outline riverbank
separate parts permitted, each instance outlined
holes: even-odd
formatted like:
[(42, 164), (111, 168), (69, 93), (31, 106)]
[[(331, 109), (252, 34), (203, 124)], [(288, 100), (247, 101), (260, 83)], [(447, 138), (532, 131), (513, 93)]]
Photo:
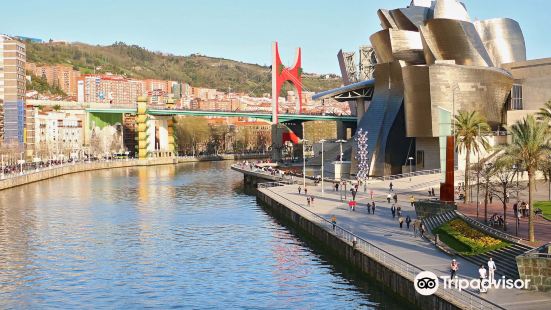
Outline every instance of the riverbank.
[(171, 157), (163, 158), (137, 159), (126, 159), (103, 161), (82, 162), (73, 164), (68, 164), (41, 169), (34, 171), (28, 171), (21, 175), (12, 176), (4, 179), (0, 179), (0, 191), (6, 189), (24, 185), (65, 175), (82, 172), (107, 169), (147, 166), (163, 165), (209, 161), (234, 160), (258, 159), (265, 158), (270, 155), (260, 154), (225, 154), (221, 155), (214, 155), (194, 157)]

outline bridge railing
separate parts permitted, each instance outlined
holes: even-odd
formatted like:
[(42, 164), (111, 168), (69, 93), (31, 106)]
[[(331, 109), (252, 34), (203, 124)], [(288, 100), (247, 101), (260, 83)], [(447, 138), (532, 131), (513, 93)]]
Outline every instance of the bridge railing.
[[(309, 220), (317, 224), (321, 227), (337, 236), (351, 245), (355, 239), (357, 243), (356, 248), (392, 270), (413, 282), (415, 278), (420, 272), (425, 270), (408, 262), (389, 252), (377, 246), (348, 230), (315, 213), (303, 206), (270, 189), (270, 187), (283, 186), (276, 184), (277, 182), (271, 182), (274, 186), (266, 185), (264, 188), (284, 200), (304, 211), (301, 215), (305, 216)], [(464, 309), (504, 309), (504, 308), (483, 298), (472, 292), (465, 290), (460, 291), (453, 289), (442, 289), (434, 293)]]

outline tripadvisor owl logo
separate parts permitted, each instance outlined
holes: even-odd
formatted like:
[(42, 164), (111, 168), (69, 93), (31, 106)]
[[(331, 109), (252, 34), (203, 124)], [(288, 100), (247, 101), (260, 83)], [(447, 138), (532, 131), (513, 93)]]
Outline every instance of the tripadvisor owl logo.
[(415, 277), (414, 284), (415, 289), (418, 293), (422, 295), (427, 296), (434, 294), (437, 290), (439, 285), (438, 277), (432, 272), (428, 271), (422, 271)]

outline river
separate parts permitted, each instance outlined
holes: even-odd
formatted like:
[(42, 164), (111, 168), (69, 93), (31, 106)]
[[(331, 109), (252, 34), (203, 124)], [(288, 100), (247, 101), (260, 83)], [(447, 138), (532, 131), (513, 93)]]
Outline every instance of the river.
[(204, 162), (176, 165), (105, 170), (68, 175), (0, 192), (0, 308), (164, 308), (206, 309), (219, 308), (285, 309), (305, 309), (407, 308), (377, 284), (328, 258), (323, 250), (300, 237), (266, 213), (253, 196), (245, 194), (241, 175), (229, 169), (230, 162)]

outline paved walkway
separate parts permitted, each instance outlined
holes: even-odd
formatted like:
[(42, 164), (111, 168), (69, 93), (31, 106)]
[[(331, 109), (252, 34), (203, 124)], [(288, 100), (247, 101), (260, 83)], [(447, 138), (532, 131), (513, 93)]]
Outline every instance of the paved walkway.
[[(298, 185), (293, 185), (269, 188), (268, 191), (294, 202), (329, 220), (334, 214), (337, 218), (337, 224), (393, 254), (423, 269), (431, 271), (439, 275), (449, 275), (449, 266), (451, 258), (426, 240), (413, 236), (412, 230), (400, 229), (397, 220), (392, 218), (389, 205), (386, 201), (389, 181), (372, 183), (366, 193), (361, 188), (356, 200), (360, 203), (355, 212), (349, 211), (346, 202), (340, 200), (340, 194), (332, 189), (330, 184), (326, 184), (324, 196), (321, 192), (321, 186), (308, 186), (308, 194), (315, 196), (313, 206), (307, 207), (306, 195), (298, 193)], [(493, 289), (482, 297), (509, 309), (548, 309), (551, 301), (551, 293), (544, 293), (516, 290), (503, 290)], [(415, 212), (409, 203), (409, 193), (415, 193), (416, 200), (428, 195), (428, 188), (434, 186), (436, 192), (439, 179), (438, 175), (414, 177), (412, 182), (407, 179), (393, 180), (394, 189), (398, 192), (399, 204), (403, 211), (403, 216), (410, 215), (414, 220)], [(478, 266), (459, 258), (460, 268), (458, 275), (469, 278), (478, 278)], [(371, 201), (370, 194), (370, 189), (374, 190), (374, 199), (377, 206), (375, 215), (366, 213), (366, 203)], [(495, 258), (497, 265), (499, 269), (499, 258)], [(346, 194), (350, 199), (350, 191)]]

